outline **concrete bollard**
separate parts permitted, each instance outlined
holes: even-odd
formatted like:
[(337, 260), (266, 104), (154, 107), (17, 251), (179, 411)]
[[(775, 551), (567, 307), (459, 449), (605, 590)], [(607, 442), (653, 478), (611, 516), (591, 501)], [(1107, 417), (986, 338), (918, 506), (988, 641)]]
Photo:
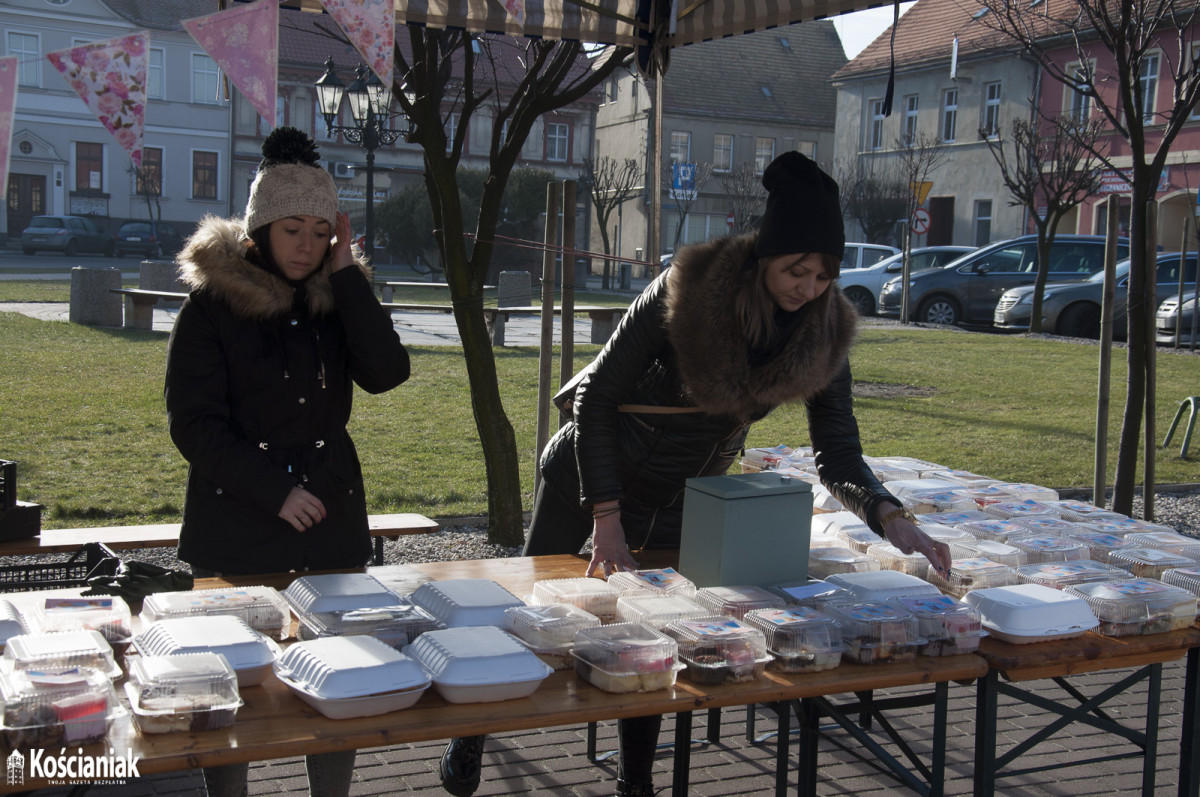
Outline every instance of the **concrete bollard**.
[(71, 285), (69, 309), (69, 322), (87, 325), (121, 327), (123, 323), (122, 296), (110, 291), (122, 287), (122, 275), (118, 268), (93, 268), (77, 266), (71, 269)]
[[(531, 299), (531, 277), (529, 271), (502, 271), (499, 275), (497, 290), (497, 307), (529, 306)], [(498, 312), (491, 328), (493, 346), (503, 346), (505, 339), (505, 315)]]
[[(179, 280), (178, 267), (174, 261), (164, 260), (142, 260), (139, 267), (138, 288), (146, 290), (188, 293), (190, 289)], [(159, 300), (159, 307), (179, 307), (182, 302)]]

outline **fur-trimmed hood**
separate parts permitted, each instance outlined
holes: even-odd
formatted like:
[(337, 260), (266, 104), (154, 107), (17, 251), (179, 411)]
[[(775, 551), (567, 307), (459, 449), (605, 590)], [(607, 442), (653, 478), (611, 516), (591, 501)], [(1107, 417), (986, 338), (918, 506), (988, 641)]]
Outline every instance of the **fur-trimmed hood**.
[(692, 400), (707, 412), (751, 419), (781, 404), (804, 401), (826, 388), (842, 369), (856, 332), (857, 312), (833, 284), (827, 324), (818, 312), (808, 312), (778, 355), (758, 367), (749, 364), (747, 335), (735, 321), (735, 299), (752, 266), (755, 235), (725, 238), (681, 249), (667, 274), (666, 307), (667, 334), (677, 355), (681, 379)]
[[(246, 250), (249, 240), (240, 221), (209, 216), (203, 219), (178, 258), (180, 279), (194, 290), (206, 290), (229, 305), (235, 315), (254, 320), (264, 320), (281, 316), (292, 308), (295, 289), (282, 278), (246, 259)], [(315, 316), (329, 314), (335, 307), (330, 281), (331, 265), (328, 260), (304, 282), (310, 313)], [(356, 265), (370, 281), (372, 270), (360, 259), (356, 258)]]

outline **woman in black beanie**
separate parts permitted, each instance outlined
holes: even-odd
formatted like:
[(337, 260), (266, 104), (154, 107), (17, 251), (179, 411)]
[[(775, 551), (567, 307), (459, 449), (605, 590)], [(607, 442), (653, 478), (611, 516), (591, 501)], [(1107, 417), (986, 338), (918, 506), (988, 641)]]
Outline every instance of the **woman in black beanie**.
[[(886, 490), (864, 462), (852, 405), (848, 356), (858, 316), (835, 284), (845, 244), (837, 183), (805, 156), (791, 151), (771, 162), (762, 178), (769, 197), (759, 233), (725, 238), (681, 249), (669, 267), (632, 304), (612, 337), (578, 383), (572, 401), (572, 417), (550, 441), (541, 457), (541, 476), (524, 555), (575, 554), (591, 536), (594, 551), (586, 575), (638, 568), (630, 550), (679, 546), (685, 479), (724, 474), (740, 452), (751, 424), (782, 404), (804, 402), (821, 481), (842, 504), (905, 553), (920, 552), (944, 575), (950, 566), (949, 548), (921, 533), (900, 501)], [(661, 716), (620, 720), (617, 795), (653, 795), (652, 769)], [(454, 795), (470, 795), (478, 784), (483, 736), (453, 741), (442, 759), (442, 784)]]

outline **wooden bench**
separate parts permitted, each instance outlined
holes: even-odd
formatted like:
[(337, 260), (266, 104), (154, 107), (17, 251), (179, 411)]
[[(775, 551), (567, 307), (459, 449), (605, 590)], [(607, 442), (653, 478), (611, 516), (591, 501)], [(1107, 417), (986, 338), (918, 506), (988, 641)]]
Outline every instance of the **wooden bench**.
[[(42, 529), (38, 536), (19, 540), (0, 541), (0, 556), (14, 556), (74, 552), (79, 550), (88, 542), (99, 542), (114, 550), (149, 547), (176, 547), (179, 541), (181, 524), (146, 524), (114, 527), (93, 527), (69, 529)], [(369, 529), (374, 542), (374, 565), (383, 565), (383, 542), (385, 538), (395, 540), (404, 535), (438, 532), (441, 526), (432, 519), (416, 513), (369, 515)]]
[(181, 302), (188, 297), (188, 293), (129, 288), (113, 288), (110, 292), (124, 296), (125, 300), (124, 323), (125, 328), (153, 330), (153, 310), (159, 301), (170, 301)]
[[(573, 314), (587, 314), (591, 322), (591, 332), (590, 343), (603, 344), (611, 337), (617, 323), (628, 308), (584, 305), (578, 305), (573, 308)], [(491, 334), (493, 345), (504, 345), (504, 323), (510, 315), (541, 315), (541, 306), (524, 306), (484, 307), (483, 311), (486, 323)], [(454, 308), (450, 305), (384, 302), (382, 307), (391, 310), (452, 313)], [(563, 308), (555, 306), (553, 312), (560, 316)]]
[[(395, 288), (420, 288), (449, 289), (448, 283), (442, 282), (398, 281), (390, 280), (381, 280), (377, 279), (373, 282), (380, 290), (383, 303), (392, 303)], [(484, 285), (483, 291), (496, 290), (496, 286)]]

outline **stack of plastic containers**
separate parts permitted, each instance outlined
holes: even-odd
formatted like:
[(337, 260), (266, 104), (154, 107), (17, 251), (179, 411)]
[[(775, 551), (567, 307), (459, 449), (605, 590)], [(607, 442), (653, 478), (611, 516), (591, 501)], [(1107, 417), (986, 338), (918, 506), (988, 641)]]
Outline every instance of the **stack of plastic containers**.
[(512, 635), (494, 626), (450, 628), (424, 633), (403, 651), (421, 664), (431, 674), (434, 687), (446, 701), (453, 703), (493, 702), (529, 696), (553, 670)]
[(184, 655), (131, 657), (129, 668), (129, 678), (124, 687), (139, 731), (145, 734), (214, 730), (232, 726), (238, 709), (243, 703), (238, 690), (236, 674), (223, 656), (213, 653), (195, 653)]
[(363, 635), (373, 637), (398, 650), (409, 644), (423, 632), (445, 628), (445, 624), (420, 607), (409, 603), (401, 603), (393, 606), (350, 610), (339, 610), (324, 612), (306, 612), (300, 615), (297, 636), (300, 640), (312, 640), (325, 637)]
[(752, 680), (760, 676), (769, 660), (764, 633), (734, 618), (724, 616), (671, 622), (663, 631), (677, 642), (679, 658), (687, 666), (686, 675), (694, 683), (710, 685), (731, 682), (736, 683)]
[(993, 637), (1011, 643), (1022, 644), (1076, 637), (1096, 627), (1099, 622), (1086, 602), (1080, 597), (1039, 584), (1022, 584), (975, 590), (965, 595), (964, 602), (980, 612), (984, 629)]
[(505, 623), (505, 610), (512, 607), (525, 605), (523, 601), (494, 581), (486, 579), (454, 579), (426, 582), (410, 595), (413, 603), (423, 608), (449, 628), (476, 626), (494, 626), (500, 629)]
[(430, 676), (420, 664), (380, 640), (365, 636), (330, 637), (299, 642), (289, 647), (274, 665), (277, 678), (302, 700), (332, 719), (373, 716), (407, 708), (414, 704), (430, 685)]
[(615, 621), (617, 600), (621, 591), (611, 583), (596, 578), (575, 578), (551, 579), (534, 582), (530, 603), (536, 606), (544, 606), (561, 603), (573, 605), (599, 618), (602, 623)]
[(919, 633), (919, 621), (912, 613), (887, 603), (856, 603), (852, 604), (828, 606), (824, 611), (840, 624), (845, 648), (843, 655), (848, 661), (864, 664), (911, 659), (926, 641)]
[(1160, 579), (1165, 570), (1190, 567), (1197, 564), (1196, 559), (1186, 555), (1155, 548), (1133, 547), (1117, 548), (1109, 552), (1108, 563), (1126, 570), (1136, 577), (1154, 579)]
[(505, 629), (523, 643), (543, 661), (554, 669), (566, 669), (574, 666), (571, 654), (576, 634), (581, 630), (599, 626), (601, 622), (599, 618), (574, 605), (565, 603), (555, 603), (550, 605), (512, 607), (505, 610)]
[(677, 620), (703, 617), (712, 613), (694, 600), (674, 594), (662, 595), (632, 592), (618, 599), (616, 616), (619, 623), (637, 622), (661, 630), (669, 623)]
[(696, 595), (697, 602), (711, 613), (742, 619), (749, 610), (781, 607), (786, 604), (782, 597), (762, 587), (747, 585), (748, 586), (711, 587), (699, 589)]
[(1060, 589), (1070, 585), (1118, 579), (1129, 578), (1130, 574), (1118, 567), (1104, 563), (1090, 560), (1030, 564), (1014, 568), (1022, 583), (1034, 583)]
[(685, 667), (678, 659), (678, 646), (674, 639), (661, 632), (639, 623), (618, 623), (584, 630), (577, 634), (573, 651), (576, 674), (583, 680), (606, 692), (615, 693), (647, 692), (667, 688), (675, 684), (677, 673)]
[(829, 548), (810, 549), (808, 565), (809, 576), (824, 579), (833, 574), (877, 570), (881, 569), (878, 560), (864, 553), (858, 553), (848, 548), (833, 547)]
[(92, 668), (111, 680), (122, 677), (122, 670), (115, 660), (112, 648), (97, 630), (84, 630), (43, 634), (28, 634), (15, 636), (8, 639), (3, 655), (3, 660), (7, 667), (14, 670), (45, 671), (75, 668)]
[(1085, 600), (1101, 623), (1097, 630), (1103, 634), (1117, 637), (1161, 633), (1188, 628), (1195, 624), (1197, 612), (1197, 596), (1185, 589), (1146, 578), (1136, 578), (1124, 580), (1069, 586), (1064, 591)]
[(1029, 564), (1052, 562), (1060, 562), (1084, 560), (1089, 558), (1088, 548), (1081, 543), (1072, 539), (1055, 535), (1031, 534), (1027, 536), (1009, 538), (1007, 544), (1025, 552)]
[(9, 748), (13, 750), (27, 750), (31, 748), (59, 749), (68, 746), (85, 745), (104, 739), (113, 721), (128, 714), (119, 701), (109, 677), (99, 670), (87, 667), (56, 670), (34, 669), (7, 670), (0, 673), (0, 697), (3, 701), (2, 731)]
[(971, 591), (977, 589), (1013, 585), (1018, 583), (1017, 575), (1013, 569), (985, 558), (963, 559), (953, 560), (948, 578), (943, 578), (935, 571), (931, 569), (927, 577), (930, 582), (941, 590), (961, 599)]
[(672, 568), (628, 571), (620, 571), (609, 576), (608, 582), (623, 593), (643, 591), (655, 594), (667, 594), (681, 596), (689, 599), (694, 598), (696, 590), (695, 584)]
[(983, 558), (1011, 567), (1015, 567), (1026, 564), (1028, 560), (1027, 554), (1024, 550), (1008, 543), (989, 539), (977, 539), (968, 541), (954, 541), (949, 544), (952, 559), (960, 559)]
[(154, 622), (133, 640), (134, 647), (144, 656), (154, 656), (209, 652), (219, 653), (224, 656), (236, 673), (239, 687), (257, 686), (270, 675), (272, 664), (281, 651), (277, 643), (263, 634), (254, 630), (241, 618), (230, 615), (216, 615), (165, 619)]
[(154, 593), (144, 599), (140, 617), (146, 625), (162, 619), (200, 616), (229, 615), (239, 617), (256, 630), (281, 640), (289, 637), (291, 615), (287, 601), (276, 589), (264, 586)]
[(782, 609), (764, 609), (749, 611), (743, 621), (763, 633), (769, 655), (773, 658), (766, 667), (780, 672), (799, 673), (824, 671), (838, 667), (844, 648), (840, 625), (830, 616), (813, 608), (798, 606)]
[(36, 633), (47, 633), (94, 630), (99, 632), (112, 648), (118, 661), (122, 660), (132, 638), (130, 609), (124, 600), (116, 596), (51, 597), (44, 599), (27, 617), (32, 631)]
[(947, 656), (971, 653), (977, 650), (983, 631), (979, 611), (947, 595), (931, 596), (918, 596), (898, 597), (891, 600), (892, 604), (912, 614), (918, 621), (918, 635), (927, 641), (918, 648), (918, 654), (930, 656)]

